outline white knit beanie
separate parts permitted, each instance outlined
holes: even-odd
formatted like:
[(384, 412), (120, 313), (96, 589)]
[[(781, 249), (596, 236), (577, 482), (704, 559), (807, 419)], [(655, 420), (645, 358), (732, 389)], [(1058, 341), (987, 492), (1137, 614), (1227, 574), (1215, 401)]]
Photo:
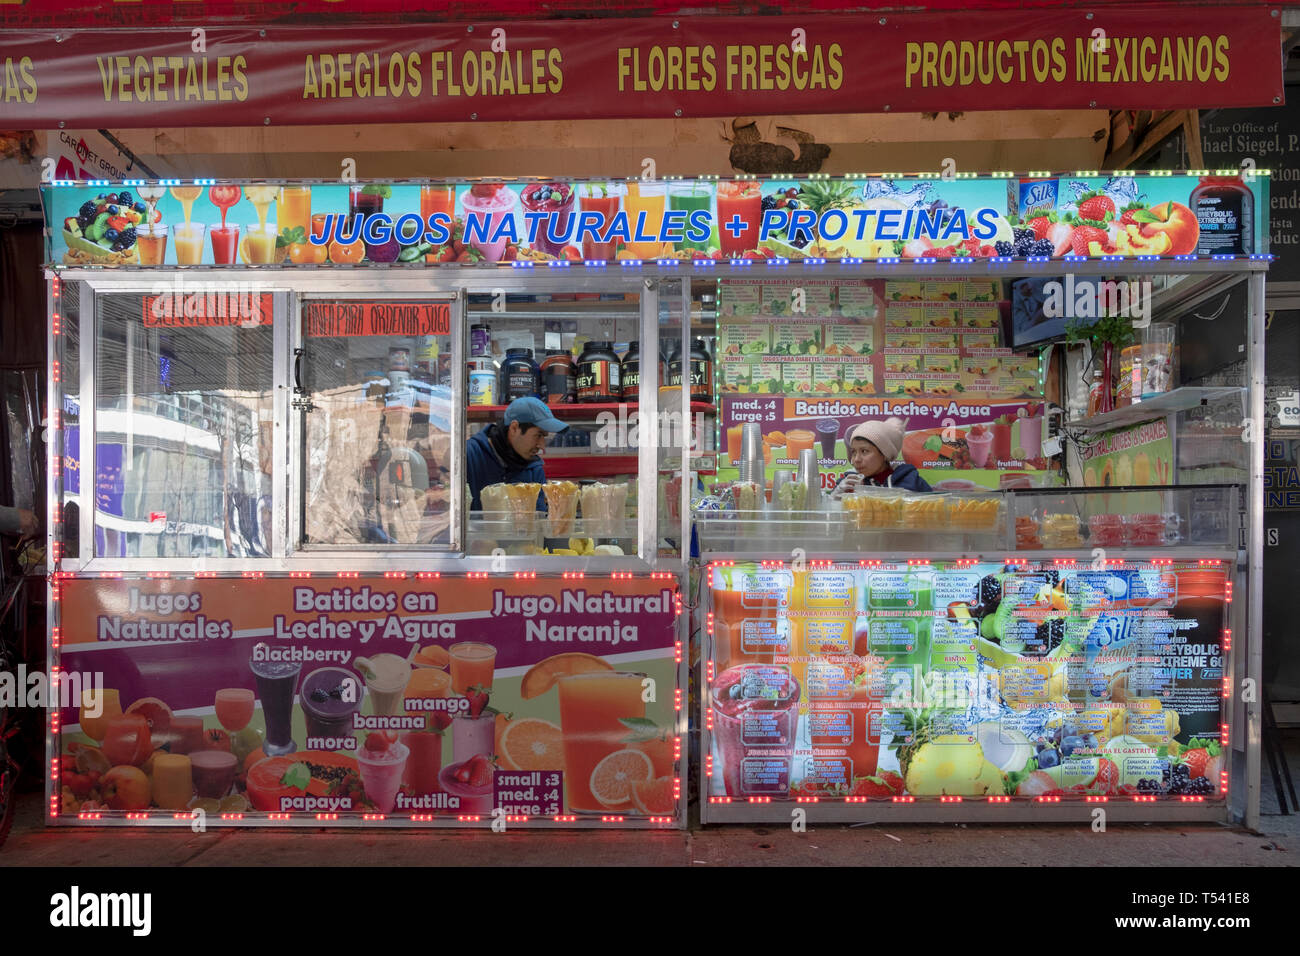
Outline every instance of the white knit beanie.
[(906, 432), (906, 421), (897, 417), (891, 417), (883, 421), (867, 421), (855, 427), (849, 434), (849, 441), (860, 438), (870, 441), (889, 462), (895, 460), (899, 455)]

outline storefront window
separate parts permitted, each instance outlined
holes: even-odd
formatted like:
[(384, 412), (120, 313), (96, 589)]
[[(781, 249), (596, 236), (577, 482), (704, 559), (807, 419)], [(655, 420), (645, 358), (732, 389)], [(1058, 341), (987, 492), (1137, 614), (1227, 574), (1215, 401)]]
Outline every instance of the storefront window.
[[(641, 356), (641, 297), (634, 293), (594, 290), (535, 295), (473, 295), (469, 296), (467, 503), (470, 553), (514, 555), (633, 555), (638, 554), (639, 412), (643, 390), (658, 388), (661, 362)], [(514, 432), (505, 417), (521, 411), (531, 405)], [(512, 411), (512, 403), (531, 397), (541, 404), (521, 403)]]
[(95, 357), (96, 402), (94, 472), (96, 556), (107, 557), (257, 557), (271, 554), (272, 334), (271, 296), (224, 293), (202, 296), (123, 294), (98, 296)]
[(449, 299), (413, 301), (309, 301), (303, 304), (303, 348), (295, 363), (295, 407), (303, 416), (301, 471), (301, 541), (306, 546), (388, 545), (451, 549), (458, 543), (451, 496), (463, 485), (454, 448), (453, 357)]

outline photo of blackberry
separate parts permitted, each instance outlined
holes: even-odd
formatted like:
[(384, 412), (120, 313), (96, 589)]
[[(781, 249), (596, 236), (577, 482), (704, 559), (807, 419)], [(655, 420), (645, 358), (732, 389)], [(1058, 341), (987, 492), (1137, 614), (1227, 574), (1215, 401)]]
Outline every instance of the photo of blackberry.
[(1036, 240), (1030, 244), (1030, 250), (1028, 254), (1034, 256), (1045, 256), (1049, 257), (1053, 254), (1055, 247), (1051, 240), (1045, 238), (1040, 240)]
[(1014, 255), (1014, 243), (1002, 240), (994, 244), (995, 250), (998, 256), (1010, 256)]
[(983, 614), (994, 613), (1002, 600), (1002, 583), (996, 575), (987, 575), (980, 580), (977, 591), (977, 606)]
[(1065, 638), (1065, 621), (1061, 617), (1042, 622), (1036, 628), (1035, 637), (1039, 653), (1047, 653), (1055, 649)]

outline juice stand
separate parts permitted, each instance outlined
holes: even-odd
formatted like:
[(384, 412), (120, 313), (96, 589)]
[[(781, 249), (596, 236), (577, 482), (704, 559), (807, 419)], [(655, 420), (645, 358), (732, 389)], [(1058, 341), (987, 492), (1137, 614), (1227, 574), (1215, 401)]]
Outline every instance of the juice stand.
[[(50, 822), (189, 825), (195, 812), (231, 825), (682, 826), (688, 715), (698, 705), (703, 822), (878, 819), (1073, 819), (1078, 802), (1107, 802), (1120, 819), (1220, 819), (1258, 812), (1257, 705), (1230, 692), (1259, 671), (1260, 458), (1248, 425), (1262, 410), (1262, 227), (1211, 251), (1181, 213), (1206, 173), (1187, 176), (1082, 173), (1052, 181), (1052, 221), (1038, 238), (1020, 177), (857, 176), (841, 180), (287, 184), (188, 183), (58, 184), (45, 192), (50, 237), (52, 659), (67, 676), (103, 673), (105, 692), (50, 715)], [(1070, 415), (1078, 362), (1054, 357), (1053, 313), (1015, 321), (1042, 285), (1120, 279), (1148, 282), (1155, 324), (1176, 326), (1183, 376), (1106, 413)], [(465, 439), (525, 394), (539, 394), (566, 423), (545, 458), (548, 483), (467, 490)], [(829, 503), (820, 483), (845, 465), (848, 426), (890, 414), (911, 419), (901, 453), (939, 492), (921, 497), (866, 492)], [(1090, 193), (1125, 199), (1092, 235)], [(1249, 182), (1252, 223), (1263, 223), (1268, 177)]]

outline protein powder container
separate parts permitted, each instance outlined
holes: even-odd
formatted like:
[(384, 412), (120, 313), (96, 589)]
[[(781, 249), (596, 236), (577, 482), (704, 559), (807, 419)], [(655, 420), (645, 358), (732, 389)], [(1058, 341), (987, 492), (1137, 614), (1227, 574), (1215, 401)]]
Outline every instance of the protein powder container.
[(470, 326), (470, 355), (475, 356), (490, 356), (490, 327), (484, 324), (476, 324)]
[(467, 404), (473, 406), (494, 405), (495, 401), (498, 376), (494, 361), (487, 357), (471, 357), (467, 362)]
[(546, 356), (541, 365), (542, 383), (547, 405), (573, 404), (577, 402), (576, 372), (571, 354), (564, 350), (547, 350)]
[[(690, 400), (708, 402), (712, 400), (713, 385), (712, 378), (712, 362), (703, 339), (693, 339), (689, 356)], [(669, 362), (668, 375), (668, 386), (680, 387), (682, 383), (683, 365), (680, 353), (673, 355)]]
[(517, 398), (537, 396), (540, 391), (540, 370), (533, 358), (533, 349), (521, 348), (509, 348), (502, 366), (500, 373), (502, 403), (507, 404)]
[(622, 398), (620, 361), (609, 341), (601, 342), (587, 342), (578, 360), (576, 388), (579, 403), (617, 402)]
[(638, 398), (641, 377), (640, 366), (639, 344), (634, 341), (629, 344), (628, 349), (621, 361), (621, 372), (622, 396), (624, 400), (634, 400)]

